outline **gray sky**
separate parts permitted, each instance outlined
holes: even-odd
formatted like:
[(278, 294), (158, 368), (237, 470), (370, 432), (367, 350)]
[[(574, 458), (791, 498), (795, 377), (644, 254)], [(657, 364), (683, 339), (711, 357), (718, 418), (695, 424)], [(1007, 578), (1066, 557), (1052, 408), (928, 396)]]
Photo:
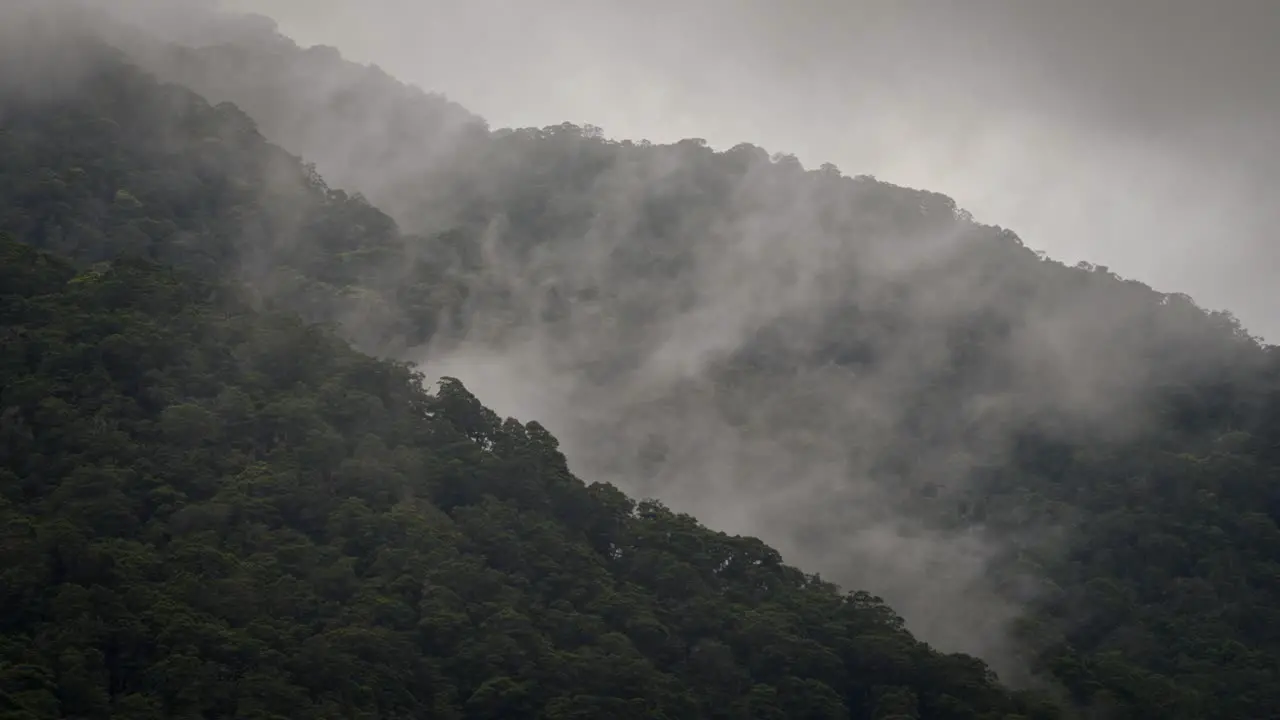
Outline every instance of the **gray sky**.
[(721, 148), (745, 141), (797, 155), (810, 166), (832, 161), (846, 171), (950, 194), (982, 221), (1012, 228), (1030, 245), (1064, 261), (1088, 260), (1166, 291), (1185, 291), (1206, 307), (1233, 310), (1253, 333), (1280, 341), (1280, 236), (1280, 46), (1280, 0), (647, 0), (224, 0), (230, 6), (271, 15), (301, 44), (334, 44), (353, 60), (376, 63), (402, 79), (446, 94), (498, 125), (598, 124), (611, 136), (664, 141), (698, 136)]

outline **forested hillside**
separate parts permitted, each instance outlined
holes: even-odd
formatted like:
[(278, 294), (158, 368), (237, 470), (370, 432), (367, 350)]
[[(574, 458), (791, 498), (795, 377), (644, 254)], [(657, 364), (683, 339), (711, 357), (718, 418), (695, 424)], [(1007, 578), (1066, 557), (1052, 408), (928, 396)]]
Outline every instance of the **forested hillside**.
[(1000, 689), (980, 661), (939, 655), (911, 638), (888, 607), (863, 592), (842, 596), (834, 587), (791, 568), (759, 540), (715, 533), (655, 502), (634, 503), (609, 485), (582, 483), (570, 474), (554, 440), (539, 424), (502, 421), (453, 380), (428, 396), (419, 377), (403, 365), (362, 357), (329, 333), (284, 314), (257, 312), (232, 288), (137, 260), (119, 260), (85, 269), (0, 238), (3, 413), (0, 417), (0, 629), (0, 715), (9, 719), (167, 717), (306, 718), (1055, 717)]
[(186, 0), (158, 3), (144, 1), (130, 11), (110, 12), (79, 9), (60, 20), (62, 25), (93, 25), (93, 33), (128, 51), (138, 63), (164, 80), (187, 86), (213, 102), (231, 101), (250, 115), (269, 138), (316, 165), (334, 187), (357, 188), (398, 219), (412, 218), (411, 228), (448, 226), (442, 215), (450, 210), (447, 200), (458, 181), (458, 173), (473, 163), (473, 154), (489, 137), (486, 121), (445, 98), (401, 83), (379, 69), (345, 61), (335, 48), (320, 46), (303, 49), (276, 32), (275, 22), (266, 17), (213, 13)]
[[(792, 564), (885, 597), (915, 633), (941, 648), (979, 654), (1019, 683), (1049, 681), (1089, 716), (1109, 718), (1263, 718), (1280, 704), (1280, 359), (1231, 318), (1092, 266), (1068, 267), (1041, 257), (1008, 230), (976, 223), (947, 197), (801, 165), (747, 144), (718, 153), (696, 139), (665, 146), (607, 139), (590, 126), (490, 131), (465, 111), (320, 51), (302, 51), (264, 25), (229, 21), (211, 36), (117, 26), (101, 36), (121, 46), (116, 55), (79, 34), (76, 71), (60, 93), (7, 89), (0, 126), (0, 229), (87, 266), (127, 255), (176, 266), (232, 287), (246, 282), (252, 304), (323, 323), (364, 349), (420, 363), (427, 376), (458, 375), (497, 409), (540, 420), (560, 438), (576, 473), (689, 511), (714, 528), (761, 536)], [(919, 717), (944, 717), (942, 692), (985, 713), (1016, 711), (1005, 694), (962, 696), (919, 678)], [(739, 711), (723, 689), (665, 706), (670, 717)], [(867, 681), (818, 674), (856, 717), (868, 716)], [(684, 682), (695, 642), (658, 659), (628, 634), (654, 667)], [(450, 492), (472, 492), (469, 481), (423, 495), (456, 520)], [(640, 586), (666, 603), (678, 574), (653, 576)], [(753, 648), (716, 636), (733, 662), (750, 669)], [(692, 539), (682, 550), (715, 565), (714, 542)], [(159, 83), (118, 58), (124, 56), (192, 89)], [(447, 676), (462, 704), (479, 676)], [(42, 37), (24, 63), (54, 62)], [(741, 614), (721, 606), (712, 617), (736, 627)], [(568, 512), (556, 495), (545, 494), (543, 512)], [(316, 161), (339, 191), (291, 152)], [(906, 661), (914, 673), (934, 661)], [(296, 459), (299, 474), (320, 468)]]
[[(1, 228), (23, 240), (85, 263), (131, 254), (180, 265), (202, 275), (245, 280), (262, 295), (283, 303), (312, 321), (347, 321), (349, 333), (380, 348), (392, 343), (414, 301), (406, 297), (385, 295), (382, 280), (402, 271), (409, 249), (392, 220), (360, 197), (329, 188), (312, 167), (264, 140), (251, 119), (229, 102), (213, 106), (186, 88), (162, 84), (124, 61), (117, 52), (86, 37), (74, 36), (79, 44), (69, 75), (74, 75), (73, 89), (50, 96), (9, 94), (0, 131)], [(53, 59), (47, 47), (22, 56), (27, 64)]]

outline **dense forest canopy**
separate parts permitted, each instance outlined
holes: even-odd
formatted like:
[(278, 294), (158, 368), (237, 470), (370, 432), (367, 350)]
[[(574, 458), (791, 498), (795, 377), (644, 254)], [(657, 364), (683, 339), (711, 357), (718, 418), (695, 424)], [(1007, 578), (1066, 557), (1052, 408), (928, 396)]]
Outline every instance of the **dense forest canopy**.
[[(51, 15), (43, 10), (4, 45), (5, 58), (48, 73), (0, 74), (0, 231), (67, 261), (5, 245), (5, 509), (13, 518), (13, 571), (10, 669), (5, 701), (41, 717), (126, 713), (289, 716), (289, 703), (308, 702), (313, 716), (462, 716), (877, 717), (996, 717), (1050, 712), (1003, 690), (968, 658), (936, 655), (905, 634), (896, 615), (864, 593), (845, 596), (780, 561), (886, 598), (912, 631), (938, 648), (982, 656), (1008, 680), (1050, 689), (1067, 705), (1102, 718), (1265, 717), (1280, 705), (1280, 361), (1232, 318), (1089, 265), (1068, 267), (1033, 252), (1010, 230), (978, 224), (947, 197), (801, 164), (747, 144), (717, 152), (695, 138), (671, 145), (611, 140), (589, 126), (491, 130), (469, 112), (321, 49), (301, 50), (259, 18)], [(92, 633), (51, 640), (63, 584), (125, 603)], [(232, 646), (162, 641), (130, 596), (163, 597)], [(211, 680), (187, 696), (168, 695), (149, 665), (179, 658), (190, 677), (267, 678), (271, 700)], [(442, 561), (418, 541), (457, 549), (462, 574), (435, 580), (451, 597), (444, 606), (397, 589)], [(259, 582), (291, 584), (306, 611), (263, 637), (254, 623), (275, 613)], [(245, 596), (243, 607), (207, 606), (190, 597), (186, 563)], [(626, 553), (579, 512), (664, 543), (668, 560)], [(66, 526), (104, 569), (69, 576), (52, 529)], [(415, 386), (454, 375), (499, 409), (543, 424), (504, 423), (452, 379), (430, 396)], [(598, 662), (599, 652), (623, 664), (578, 687), (567, 670)], [(577, 475), (667, 502), (634, 504), (609, 485), (578, 483), (544, 426), (555, 433)], [(331, 675), (295, 663), (318, 646), (335, 655)], [(354, 354), (337, 337), (367, 352), (418, 363), (423, 374)], [(612, 583), (631, 603), (606, 607), (584, 598)], [(475, 627), (514, 646), (462, 649)], [(365, 669), (351, 684), (325, 685), (349, 661)], [(731, 571), (740, 552), (772, 579)], [(131, 665), (117, 628), (128, 626), (141, 658)], [(682, 513), (778, 547), (703, 529)], [(560, 621), (595, 627), (589, 635), (560, 636)], [(270, 518), (235, 508), (251, 500), (272, 506)], [(385, 378), (375, 393), (348, 364)], [(872, 649), (866, 638), (884, 631), (896, 649)], [(383, 554), (426, 553), (386, 569)], [(848, 628), (876, 616), (875, 632)]]
[(67, 717), (407, 718), (768, 717), (1055, 717), (1049, 706), (998, 689), (990, 672), (973, 658), (939, 655), (911, 638), (891, 610), (865, 592), (841, 596), (833, 586), (791, 568), (758, 540), (715, 533), (653, 501), (636, 504), (609, 485), (582, 483), (570, 474), (554, 439), (538, 424), (502, 421), (452, 379), (429, 396), (417, 375), (403, 365), (359, 355), (334, 336), (289, 315), (256, 311), (236, 290), (131, 258), (83, 269), (4, 238), (0, 240), (4, 385), (0, 611), (0, 715), (15, 720)]

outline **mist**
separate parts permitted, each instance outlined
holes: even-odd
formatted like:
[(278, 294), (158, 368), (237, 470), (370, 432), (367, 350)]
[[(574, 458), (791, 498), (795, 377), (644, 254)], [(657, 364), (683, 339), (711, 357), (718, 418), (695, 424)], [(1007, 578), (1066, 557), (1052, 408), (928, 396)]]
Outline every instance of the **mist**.
[[(150, 72), (246, 110), (270, 140), (311, 161), (334, 186), (365, 194), (418, 240), (422, 257), (448, 257), (440, 274), (469, 290), (429, 342), (383, 346), (382, 352), (419, 363), (428, 377), (456, 376), (499, 413), (541, 422), (559, 437), (576, 475), (661, 500), (719, 530), (759, 536), (807, 571), (885, 596), (917, 635), (942, 649), (978, 654), (1008, 676), (1020, 667), (1006, 627), (1042, 589), (1006, 567), (1008, 557), (1053, 552), (1069, 525), (1041, 524), (1033, 536), (983, 522), (948, 522), (942, 500), (962, 500), (976, 477), (1008, 462), (1020, 427), (1041, 421), (1065, 436), (1116, 439), (1142, 434), (1149, 423), (1148, 392), (1221, 363), (1215, 325), (1184, 297), (1121, 281), (1111, 271), (1232, 309), (1254, 334), (1272, 331), (1278, 294), (1267, 282), (1278, 250), (1264, 240), (1277, 210), (1266, 205), (1276, 151), (1265, 142), (1266, 82), (1220, 55), (1210, 67), (1158, 59), (1161, 48), (1200, 37), (1174, 22), (1126, 60), (1113, 37), (1125, 17), (1095, 23), (1097, 8), (1034, 13), (992, 3), (861, 3), (652, 5), (631, 11), (619, 3), (252, 3), (304, 44), (322, 42), (461, 103), (461, 108), (348, 62), (324, 47), (301, 51), (260, 23), (224, 22), (198, 2), (185, 7), (139, 1), (123, 5), (100, 4), (140, 30), (113, 35)], [(235, 72), (252, 51), (273, 59), (276, 75)], [(605, 128), (489, 132), (489, 127), (555, 125), (566, 120)], [(959, 200), (878, 182), (862, 174), (947, 193)], [(1035, 251), (1072, 263), (1081, 257), (1111, 268), (1068, 268)], [(1203, 87), (1194, 112), (1185, 112), (1187, 87)], [(1128, 89), (1146, 77), (1149, 98), (1134, 101)], [(1231, 40), (1247, 61), (1248, 35)], [(1238, 87), (1217, 81), (1239, 69)], [(406, 282), (389, 268), (385, 286)]]
[(1280, 331), (1280, 295), (1270, 277), (1280, 258), (1274, 232), (1280, 213), (1270, 200), (1280, 188), (1280, 147), (1273, 130), (1280, 115), (1280, 82), (1273, 73), (1280, 8), (1266, 0), (1081, 2), (823, 0), (630, 4), (568, 0), (513, 4), (479, 0), (328, 2), (226, 0), (230, 6), (270, 14), (298, 42), (333, 44), (354, 60), (376, 63), (400, 78), (446, 94), (499, 126), (547, 125), (569, 120), (601, 126), (609, 136), (666, 142), (700, 136), (721, 149), (745, 141), (796, 155), (811, 166), (831, 161), (845, 170), (949, 194), (981, 220), (1013, 228), (1032, 246), (1071, 264), (1085, 259), (1165, 290), (1187, 292), (1209, 307), (1231, 309), (1254, 333), (1274, 339)]

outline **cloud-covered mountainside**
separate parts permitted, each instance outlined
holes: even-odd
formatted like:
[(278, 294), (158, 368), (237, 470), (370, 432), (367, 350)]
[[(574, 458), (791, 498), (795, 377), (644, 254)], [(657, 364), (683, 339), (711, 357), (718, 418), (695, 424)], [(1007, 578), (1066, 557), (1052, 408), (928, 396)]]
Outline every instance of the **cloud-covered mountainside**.
[[(334, 50), (297, 48), (265, 21), (129, 4), (117, 16), (12, 12), (6, 23), (0, 137), (0, 230), (85, 265), (135, 255), (252, 289), (254, 303), (329, 324), (362, 349), (418, 363), (426, 377), (456, 376), (496, 411), (538, 421), (556, 436), (576, 475), (660, 500), (718, 530), (762, 537), (790, 563), (886, 599), (916, 635), (943, 650), (978, 654), (1011, 681), (1044, 683), (1097, 718), (1264, 717), (1280, 704), (1280, 361), (1229, 317), (1092, 266), (1066, 267), (1029, 250), (1013, 232), (977, 223), (946, 197), (800, 164), (749, 145), (716, 153), (696, 139), (664, 146), (606, 139), (589, 126), (493, 131), (460, 107), (343, 60)], [(659, 672), (690, 673), (704, 638), (726, 697), (762, 681), (779, 698), (793, 686), (764, 676), (750, 641), (674, 623), (693, 576), (647, 564), (648, 577), (619, 576), (654, 593), (671, 646), (649, 648), (630, 625), (614, 629)], [(870, 717), (873, 692), (850, 661), (832, 649), (848, 676), (796, 673), (833, 689), (856, 717)], [(372, 584), (374, 553), (346, 529), (312, 542), (351, 558), (356, 576)], [(480, 503), (484, 473), (472, 472), (429, 498), (459, 523), (455, 505)], [(492, 514), (489, 530), (463, 531), (465, 550), (512, 574), (493, 535), (505, 520)], [(910, 702), (874, 717), (971, 717), (918, 689)], [(16, 505), (39, 523), (71, 513), (33, 489)], [(828, 627), (815, 617), (776, 651), (794, 660)], [(720, 557), (701, 529), (680, 546), (691, 566)], [(493, 668), (469, 665), (450, 685), (465, 701)], [(698, 617), (749, 631), (728, 604)], [(287, 461), (296, 472), (318, 472), (300, 447)], [(36, 364), (53, 381), (74, 383), (74, 370)], [(579, 602), (558, 590), (519, 603)], [(265, 414), (295, 412), (261, 396), (253, 407)], [(792, 704), (788, 717), (839, 717)], [(494, 496), (520, 506), (519, 489), (501, 488)], [(565, 510), (553, 491), (539, 513)], [(187, 388), (155, 405), (156, 411), (196, 391)], [(492, 689), (512, 702), (524, 689)], [(356, 443), (334, 419), (327, 429)], [(513, 674), (514, 686), (544, 680)]]
[[(56, 718), (642, 718), (1057, 717), (1046, 702), (999, 688), (987, 667), (967, 656), (941, 656), (910, 636), (893, 612), (867, 593), (847, 595), (788, 566), (761, 541), (715, 533), (655, 502), (636, 504), (608, 485), (586, 484), (571, 476), (554, 440), (539, 424), (500, 421), (454, 380), (429, 396), (407, 367), (357, 354), (332, 335), (288, 315), (258, 312), (233, 288), (130, 257), (84, 269), (0, 236), (4, 395), (0, 567), (0, 716), (13, 720)], [(78, 126), (74, 113), (54, 117)]]

